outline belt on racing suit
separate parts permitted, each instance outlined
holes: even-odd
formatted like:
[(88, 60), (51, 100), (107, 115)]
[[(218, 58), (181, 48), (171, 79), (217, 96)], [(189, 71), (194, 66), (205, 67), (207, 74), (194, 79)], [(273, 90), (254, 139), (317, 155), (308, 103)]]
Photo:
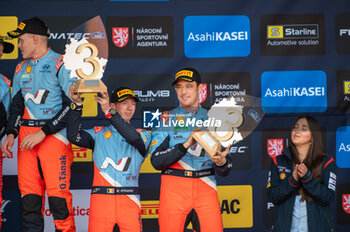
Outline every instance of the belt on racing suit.
[(139, 194), (139, 188), (137, 187), (117, 187), (97, 186), (93, 186), (92, 189), (91, 194), (99, 194), (118, 195), (132, 195)]
[(196, 178), (200, 178), (208, 176), (215, 175), (215, 172), (213, 168), (201, 170), (194, 171), (177, 169), (169, 168), (163, 171), (162, 172), (163, 175), (170, 175), (183, 177)]
[(41, 127), (45, 125), (49, 120), (36, 120), (26, 119), (22, 119), (20, 126), (21, 124), (21, 126), (34, 127)]

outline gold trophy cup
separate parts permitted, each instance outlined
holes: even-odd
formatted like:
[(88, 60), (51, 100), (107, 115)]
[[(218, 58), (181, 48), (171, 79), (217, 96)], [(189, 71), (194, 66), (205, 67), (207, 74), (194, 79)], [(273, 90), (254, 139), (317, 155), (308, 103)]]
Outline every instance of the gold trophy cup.
[(228, 116), (234, 114), (235, 121), (230, 120), (226, 120), (225, 122), (227, 130), (225, 130), (224, 135), (221, 135), (221, 133), (217, 133), (217, 127), (213, 126), (209, 127), (209, 130), (201, 130), (193, 134), (193, 137), (202, 148), (206, 151), (209, 156), (214, 156), (217, 150), (221, 148), (221, 142), (226, 142), (231, 140), (234, 136), (234, 129), (240, 126), (243, 122), (243, 118), (242, 114), (238, 109), (234, 108), (228, 108), (224, 110)]
[(96, 16), (78, 27), (71, 32), (82, 35), (88, 35), (87, 38), (83, 38), (79, 41), (74, 38), (70, 38), (70, 44), (66, 44), (66, 52), (64, 56), (64, 62), (67, 69), (71, 71), (70, 78), (79, 78), (76, 82), (75, 89), (75, 93), (95, 93), (105, 91), (107, 91), (107, 87), (101, 80), (103, 76), (104, 68), (107, 62), (108, 56), (108, 41), (107, 41), (105, 28), (100, 16)]
[(201, 130), (193, 134), (193, 137), (197, 142), (207, 153), (210, 157), (215, 155), (216, 151), (221, 148), (221, 145), (225, 147), (237, 143), (247, 137), (259, 124), (264, 116), (264, 112), (261, 107), (261, 103), (260, 99), (249, 95), (244, 95), (244, 101), (237, 103), (233, 97), (224, 99), (212, 106), (208, 112), (208, 117), (221, 121), (221, 126), (212, 126), (211, 123), (207, 130)]
[(107, 88), (103, 82), (99, 79), (94, 79), (98, 74), (101, 68), (102, 68), (99, 62), (98, 62), (93, 58), (97, 57), (98, 53), (98, 49), (97, 48), (94, 44), (90, 43), (86, 43), (81, 45), (77, 48), (76, 53), (80, 54), (81, 53), (83, 49), (90, 49), (91, 51), (91, 56), (87, 58), (84, 59), (84, 62), (88, 62), (92, 65), (93, 69), (92, 73), (88, 75), (88, 74), (84, 73), (82, 68), (76, 70), (76, 73), (79, 79), (79, 80), (76, 81), (74, 92), (79, 93), (87, 93), (106, 92)]

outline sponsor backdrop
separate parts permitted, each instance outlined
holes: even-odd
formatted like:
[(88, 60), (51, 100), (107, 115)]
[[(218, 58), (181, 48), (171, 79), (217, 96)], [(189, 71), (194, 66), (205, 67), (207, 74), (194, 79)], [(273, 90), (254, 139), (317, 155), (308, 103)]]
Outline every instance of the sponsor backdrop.
[[(12, 79), (15, 67), (22, 58), (17, 46), (17, 39), (11, 40), (5, 33), (24, 19), (35, 16), (41, 17), (51, 28), (49, 42), (51, 47), (59, 53), (65, 53), (65, 45), (69, 39), (108, 39), (108, 60), (103, 79), (110, 91), (119, 86), (126, 85), (134, 89), (140, 100), (132, 123), (138, 127), (148, 128), (158, 122), (152, 121), (152, 112), (167, 110), (178, 105), (174, 89), (171, 85), (175, 71), (184, 67), (195, 67), (201, 74), (206, 86), (199, 99), (206, 108), (225, 97), (234, 96), (237, 102), (244, 102), (246, 94), (260, 98), (265, 115), (261, 124), (244, 140), (231, 147), (230, 154), (234, 161), (233, 170), (227, 178), (218, 177), (218, 190), (225, 231), (271, 231), (275, 206), (267, 198), (264, 192), (271, 160), (288, 146), (290, 128), (299, 115), (312, 114), (322, 123), (326, 152), (335, 158), (337, 166), (337, 192), (331, 209), (338, 232), (350, 231), (350, 2), (346, 0), (331, 1), (327, 0), (294, 1), (192, 0), (1, 0), (0, 34), (5, 36), (5, 40), (16, 45), (13, 53), (4, 55), (0, 62), (0, 72)], [(72, 168), (71, 188), (74, 198), (74, 209), (77, 231), (83, 232), (87, 231), (90, 191), (92, 180), (92, 150), (73, 146), (75, 158)], [(153, 168), (148, 157), (142, 166), (140, 178), (143, 228), (147, 232), (159, 231), (157, 222), (159, 203), (160, 173)], [(16, 156), (17, 146), (13, 148), (14, 159), (4, 159), (4, 201), (0, 210), (3, 214), (3, 231), (19, 232), (20, 198), (17, 181)], [(94, 100), (94, 94), (85, 94), (83, 127), (103, 126), (108, 124)], [(98, 31), (87, 33), (77, 32), (80, 25), (97, 15), (101, 17), (107, 33)], [(45, 212), (46, 231), (53, 231), (51, 213), (46, 205)]]

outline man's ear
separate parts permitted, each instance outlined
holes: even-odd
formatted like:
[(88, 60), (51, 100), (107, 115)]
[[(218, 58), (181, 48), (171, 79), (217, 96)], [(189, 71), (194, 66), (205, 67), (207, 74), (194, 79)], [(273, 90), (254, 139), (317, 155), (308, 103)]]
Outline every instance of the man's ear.
[(203, 90), (204, 86), (204, 84), (202, 83), (198, 85), (198, 91), (199, 93)]
[(34, 43), (37, 44), (38, 44), (40, 39), (38, 35), (34, 34), (32, 35), (33, 37)]

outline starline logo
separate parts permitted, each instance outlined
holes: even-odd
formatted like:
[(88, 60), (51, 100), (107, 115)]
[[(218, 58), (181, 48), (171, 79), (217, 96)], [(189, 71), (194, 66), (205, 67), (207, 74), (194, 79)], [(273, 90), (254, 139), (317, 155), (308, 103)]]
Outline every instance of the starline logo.
[(292, 24), (288, 25), (268, 25), (267, 28), (267, 38), (270, 39), (292, 39), (311, 38), (319, 38), (319, 33), (318, 24), (297, 24), (295, 25)]

